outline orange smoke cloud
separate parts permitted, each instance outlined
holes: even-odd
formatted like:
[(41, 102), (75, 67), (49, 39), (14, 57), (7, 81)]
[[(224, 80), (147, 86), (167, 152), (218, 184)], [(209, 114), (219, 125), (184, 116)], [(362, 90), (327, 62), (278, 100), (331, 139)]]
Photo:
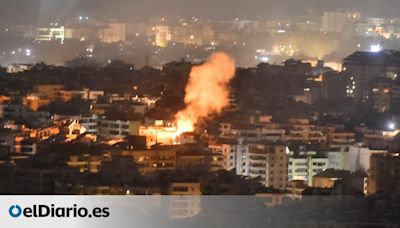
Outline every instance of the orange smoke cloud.
[(185, 132), (193, 132), (196, 124), (199, 120), (208, 116), (208, 115), (221, 112), (223, 108), (229, 105), (229, 91), (228, 84), (235, 74), (236, 67), (235, 66), (235, 61), (229, 55), (219, 52), (213, 54), (206, 62), (201, 65), (192, 68), (187, 86), (185, 92), (186, 92), (185, 99), (186, 108), (176, 114), (177, 136)]

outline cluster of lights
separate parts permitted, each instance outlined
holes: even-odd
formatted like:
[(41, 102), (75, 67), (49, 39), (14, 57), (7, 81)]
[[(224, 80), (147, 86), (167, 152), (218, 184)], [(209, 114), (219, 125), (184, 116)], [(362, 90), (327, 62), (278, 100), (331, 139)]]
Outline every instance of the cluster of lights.
[(90, 47), (86, 48), (87, 55), (86, 56), (90, 58), (94, 57), (93, 56), (94, 49), (93, 46), (88, 46)]
[[(28, 57), (32, 55), (32, 53), (31, 49), (28, 49), (30, 48), (24, 50), (21, 48), (20, 48), (16, 51), (14, 50), (10, 51), (11, 56), (12, 55), (16, 55), (18, 53), (22, 53), (26, 56)], [(3, 52), (3, 56), (4, 55), (7, 53)]]
[(79, 21), (88, 20), (89, 20), (89, 17), (87, 16), (80, 16), (78, 17)]
[(293, 45), (289, 44), (287, 45), (274, 45), (271, 51), (272, 54), (275, 55), (281, 56), (283, 55), (291, 57), (297, 52), (298, 52), (298, 48), (297, 50)]
[(348, 85), (346, 88), (346, 92), (348, 96), (353, 96), (354, 92), (354, 91), (356, 88), (356, 82), (354, 81), (354, 77), (352, 77), (350, 78), (351, 84), (352, 85)]
[(254, 56), (255, 59), (260, 61), (263, 62), (269, 62), (270, 60), (270, 59), (267, 55), (266, 49), (257, 49), (256, 51), (257, 55)]

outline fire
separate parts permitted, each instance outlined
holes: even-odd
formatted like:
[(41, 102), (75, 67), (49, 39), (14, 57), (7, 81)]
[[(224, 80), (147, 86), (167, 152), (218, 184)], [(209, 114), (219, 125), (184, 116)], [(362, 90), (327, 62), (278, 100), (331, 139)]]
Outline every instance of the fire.
[(190, 74), (188, 83), (185, 90), (185, 100), (186, 107), (175, 115), (175, 119), (174, 124), (166, 124), (161, 121), (152, 126), (147, 127), (143, 126), (139, 129), (139, 135), (147, 137), (147, 143), (149, 147), (155, 144), (170, 145), (180, 144), (180, 136), (186, 132), (193, 132), (198, 121), (212, 114), (220, 113), (223, 109), (229, 105), (229, 89), (228, 84), (235, 74), (236, 69), (234, 60), (227, 54), (219, 52), (212, 55), (206, 62), (201, 65), (193, 67)]
[(186, 92), (185, 99), (186, 108), (175, 115), (175, 119), (177, 129), (176, 133), (176, 137), (185, 132), (193, 132), (198, 121), (205, 118), (211, 114), (220, 113), (222, 109), (229, 105), (229, 89), (228, 84), (235, 74), (236, 67), (235, 66), (235, 61), (228, 55), (221, 52), (212, 54), (206, 62), (201, 65), (193, 67), (190, 74), (188, 83), (185, 92)]
[(194, 130), (194, 126), (193, 122), (189, 119), (188, 119), (180, 118), (182, 119), (178, 119), (176, 125), (177, 125), (176, 128), (177, 128), (176, 133), (175, 132), (176, 137), (182, 134), (182, 133), (189, 132), (193, 132)]

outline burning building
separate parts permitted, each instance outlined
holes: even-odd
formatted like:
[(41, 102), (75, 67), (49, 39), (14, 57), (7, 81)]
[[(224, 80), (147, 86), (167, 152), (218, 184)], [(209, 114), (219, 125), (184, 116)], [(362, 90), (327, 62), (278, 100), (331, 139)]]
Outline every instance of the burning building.
[(139, 135), (142, 136), (146, 136), (146, 144), (148, 148), (156, 144), (169, 145), (173, 145), (178, 144), (177, 139), (177, 127), (171, 123), (166, 123), (160, 120), (155, 122), (156, 123), (152, 126), (143, 126), (139, 128)]
[(219, 52), (211, 55), (209, 59), (202, 64), (193, 67), (189, 76), (189, 80), (185, 90), (185, 98), (184, 100), (186, 107), (175, 115), (175, 123), (165, 125), (160, 122), (153, 126), (140, 128), (138, 135), (147, 136), (148, 145), (160, 144), (169, 145), (179, 144), (178, 137), (186, 132), (193, 132), (198, 122), (212, 114), (216, 114), (221, 113), (223, 109), (229, 105), (229, 83), (235, 74), (235, 61), (229, 55)]

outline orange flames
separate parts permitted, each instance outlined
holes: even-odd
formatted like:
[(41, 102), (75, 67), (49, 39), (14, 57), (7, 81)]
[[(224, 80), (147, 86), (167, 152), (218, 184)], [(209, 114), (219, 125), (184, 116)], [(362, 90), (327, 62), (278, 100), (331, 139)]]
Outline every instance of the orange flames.
[(186, 108), (175, 115), (177, 129), (176, 136), (178, 136), (185, 132), (193, 132), (196, 124), (200, 120), (207, 117), (208, 115), (221, 112), (223, 108), (229, 105), (229, 91), (228, 84), (235, 74), (235, 61), (228, 55), (221, 52), (212, 54), (206, 62), (201, 65), (192, 68), (187, 86), (185, 92), (186, 92), (185, 99)]

